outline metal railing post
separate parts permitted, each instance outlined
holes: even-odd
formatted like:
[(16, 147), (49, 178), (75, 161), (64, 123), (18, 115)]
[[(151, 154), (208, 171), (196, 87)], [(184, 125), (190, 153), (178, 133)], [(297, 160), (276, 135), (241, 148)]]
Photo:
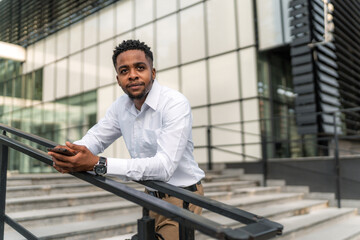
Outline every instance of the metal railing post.
[(193, 240), (195, 239), (194, 234), (194, 229), (186, 227), (181, 224), (179, 224), (179, 240)]
[[(0, 190), (1, 188), (0, 195), (0, 240), (4, 239), (5, 212), (6, 196), (6, 188), (8, 160), (8, 146), (4, 145), (5, 144), (0, 144)], [(3, 135), (7, 135), (5, 131), (3, 131)]]
[(336, 190), (337, 204), (338, 208), (341, 208), (341, 173), (339, 155), (339, 145), (338, 140), (337, 125), (336, 116), (337, 118), (337, 113), (336, 111), (333, 115), (334, 125), (334, 153), (335, 165), (336, 183)]
[(208, 157), (208, 170), (212, 170), (212, 147), (211, 143), (212, 145), (211, 136), (211, 126), (207, 126), (207, 141)]
[(137, 221), (138, 227), (138, 240), (156, 240), (155, 235), (155, 220), (149, 216), (149, 211), (147, 208), (143, 208), (143, 217)]

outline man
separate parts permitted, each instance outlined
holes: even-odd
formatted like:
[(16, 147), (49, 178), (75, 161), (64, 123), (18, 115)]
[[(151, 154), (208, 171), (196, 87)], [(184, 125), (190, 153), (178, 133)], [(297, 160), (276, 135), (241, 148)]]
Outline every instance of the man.
[[(153, 67), (153, 56), (149, 47), (144, 43), (137, 40), (126, 40), (114, 49), (113, 62), (117, 74), (116, 78), (119, 85), (126, 94), (117, 99), (107, 111), (105, 117), (92, 127), (82, 139), (74, 143), (66, 142), (66, 148), (77, 155), (73, 156), (66, 156), (52, 152), (48, 153), (53, 156), (54, 168), (58, 171), (64, 173), (80, 171), (90, 171), (94, 169), (96, 173), (122, 176), (129, 180), (160, 180), (176, 186), (185, 188), (203, 196), (203, 190), (200, 180), (204, 177), (204, 173), (198, 166), (193, 157), (192, 126), (191, 108), (186, 98), (180, 92), (161, 86), (155, 79), (157, 71)], [(166, 239), (178, 239), (178, 223), (150, 211), (150, 216), (155, 218), (156, 231)], [(102, 152), (121, 135), (123, 137), (132, 159), (103, 158), (96, 155)], [(202, 209), (192, 204), (188, 205), (181, 200), (166, 194), (145, 190), (150, 194), (180, 207), (184, 207), (200, 215)]]

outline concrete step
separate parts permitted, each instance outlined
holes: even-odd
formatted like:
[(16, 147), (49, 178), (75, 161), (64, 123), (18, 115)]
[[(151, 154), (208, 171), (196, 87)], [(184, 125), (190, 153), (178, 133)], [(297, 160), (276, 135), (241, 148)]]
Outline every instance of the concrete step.
[[(74, 193), (89, 192), (103, 190), (99, 188), (86, 182), (77, 182), (73, 183), (71, 182), (67, 183), (36, 185), (12, 186), (8, 186), (6, 196), (8, 198), (13, 198), (31, 196), (41, 196), (61, 194), (70, 193)], [(135, 182), (120, 182), (134, 188), (143, 188), (142, 185)]]
[(298, 240), (311, 240), (315, 239), (338, 240), (351, 240), (360, 239), (360, 216), (355, 216), (337, 223), (324, 226), (311, 232), (307, 234), (305, 234), (296, 238)]
[(231, 181), (235, 181), (242, 180), (239, 178), (243, 175), (243, 171), (239, 171), (239, 173), (233, 172), (235, 173), (223, 174), (218, 174), (212, 173), (206, 174), (203, 180), (203, 182), (218, 182)]
[[(319, 201), (315, 200), (301, 200), (293, 202), (285, 203), (280, 205), (275, 203), (274, 204), (270, 204), (264, 207), (249, 208), (249, 207), (242, 208), (240, 209), (245, 210), (263, 217), (274, 219), (280, 219), (285, 217), (296, 216), (309, 213), (310, 212), (319, 209), (323, 209), (327, 207), (327, 202), (322, 200)], [(204, 216), (207, 218), (211, 219), (211, 220), (230, 227), (238, 227), (239, 223), (234, 220), (220, 215), (212, 212), (204, 211)]]
[[(278, 204), (270, 205), (266, 207), (262, 208), (253, 208), (257, 210), (252, 212), (254, 213), (267, 218), (280, 218), (283, 216), (293, 216), (319, 209), (327, 207), (326, 201), (306, 200), (299, 200), (301, 201), (292, 202), (279, 205)], [(236, 221), (214, 213), (206, 211), (205, 210), (203, 216), (211, 220), (230, 227), (237, 227), (241, 225)], [(123, 240), (127, 239), (132, 236), (135, 232), (134, 233), (116, 236), (109, 238), (105, 238), (101, 240)], [(199, 232), (196, 232), (196, 240), (207, 239), (213, 239)]]
[[(119, 201), (119, 198), (110, 193), (104, 191), (98, 188), (92, 186), (86, 183), (74, 183), (70, 184), (39, 185), (17, 186), (9, 187), (9, 193), (7, 197), (7, 203), (6, 208), (7, 212), (25, 211), (35, 209), (57, 208), (64, 207), (95, 203), (99, 201), (107, 202), (114, 201)], [(236, 189), (253, 186), (256, 184), (251, 181), (235, 181), (237, 182), (213, 183), (204, 183), (205, 192), (206, 196), (216, 199), (230, 199), (234, 194), (237, 195)], [(126, 183), (130, 186), (135, 188), (140, 191), (143, 191), (144, 186), (136, 183)], [(219, 191), (213, 192), (217, 189), (223, 190), (234, 190), (232, 191)], [(33, 192), (35, 196), (31, 196)]]
[[(281, 218), (278, 222), (284, 226), (283, 236), (278, 238), (282, 240), (297, 239), (305, 234), (310, 233), (317, 230), (322, 227), (328, 228), (329, 225), (335, 223), (337, 224), (344, 220), (351, 218), (349, 217), (354, 217), (356, 213), (356, 209), (350, 208), (327, 208), (311, 212), (307, 214), (299, 216), (294, 216), (282, 219)], [(327, 239), (325, 238), (319, 238), (322, 239)]]
[[(109, 213), (116, 205), (120, 208), (120, 203), (116, 204), (113, 202), (111, 207), (110, 204), (101, 204), (84, 206), (72, 207), (73, 212), (79, 212), (83, 211), (78, 220), (82, 220), (80, 223), (88, 226), (88, 232), (83, 226), (78, 230), (72, 227), (68, 230), (68, 223), (58, 224), (51, 216), (45, 217), (45, 221), (48, 221), (49, 226), (33, 227), (29, 227), (29, 230), (39, 237), (45, 237), (53, 239), (61, 239), (63, 236), (68, 235), (67, 239), (98, 239), (97, 236), (110, 237), (131, 232), (136, 232), (136, 220), (141, 217), (141, 208), (135, 208), (134, 204), (125, 201), (122, 206), (123, 208), (127, 208), (128, 213), (120, 213), (113, 210), (111, 214)], [(306, 211), (299, 208), (309, 208), (323, 203), (314, 201), (312, 202), (303, 200), (305, 201), (296, 206), (288, 207), (288, 212)], [(252, 195), (247, 197), (241, 197), (237, 199), (239, 201), (236, 203), (240, 205), (246, 201), (249, 205), (259, 206), (259, 198), (255, 199)], [(20, 221), (24, 226), (29, 223), (22, 222), (20, 218), (26, 215), (30, 218), (33, 213), (36, 218), (40, 217), (41, 213), (31, 212), (30, 211), (25, 214), (14, 213), (10, 216)], [(228, 224), (218, 215), (205, 210), (204, 211), (204, 216), (215, 221), (220, 221), (221, 224)], [(64, 212), (65, 209), (58, 209), (48, 213), (51, 215), (57, 215), (59, 218), (61, 214), (68, 215), (71, 211)], [(111, 223), (110, 226), (99, 225), (98, 222), (107, 222)], [(52, 228), (56, 228), (55, 236), (50, 236), (49, 232), (52, 232)], [(268, 209), (268, 215), (277, 215), (269, 209)], [(244, 201), (244, 199), (249, 198), (256, 201), (252, 204), (249, 199)], [(89, 235), (89, 232), (94, 232), (96, 228), (96, 234), (94, 233), (94, 236)], [(282, 197), (287, 198), (291, 196), (285, 193)], [(7, 236), (13, 236), (10, 232), (8, 229)], [(78, 226), (78, 222), (70, 222), (76, 226)], [(46, 215), (46, 210), (42, 210), (42, 214)], [(105, 235), (101, 235), (102, 231), (107, 233)], [(119, 228), (123, 228), (122, 230), (116, 229), (116, 225)], [(69, 220), (70, 220), (69, 216), (63, 216)], [(264, 201), (269, 201), (266, 197)], [(61, 231), (60, 228), (66, 228)], [(120, 216), (120, 220), (116, 219)], [(281, 201), (278, 196), (278, 201)], [(105, 205), (108, 205), (107, 210)], [(88, 214), (87, 211), (91, 211)]]
[(303, 194), (299, 193), (272, 193), (270, 194), (262, 195), (240, 196), (221, 200), (223, 203), (237, 207), (245, 210), (248, 209), (252, 209), (257, 208), (264, 207), (270, 204), (282, 204), (294, 201), (300, 200), (303, 198)]
[(250, 181), (242, 180), (241, 181), (237, 180), (237, 181), (215, 182), (203, 182), (204, 191), (206, 192), (225, 191), (231, 191), (239, 188), (243, 188), (256, 187), (257, 185), (258, 184), (254, 181)]
[(6, 202), (6, 212), (10, 212), (25, 211), (35, 209), (43, 209), (64, 207), (81, 205), (94, 203), (101, 202), (105, 202), (120, 201), (124, 200), (111, 193), (103, 191), (94, 191), (96, 192), (76, 193), (60, 194), (45, 196), (26, 197), (7, 199)]
[[(77, 205), (53, 208), (40, 209), (14, 212), (9, 213), (9, 216), (24, 226), (28, 226), (47, 225), (77, 221), (89, 220), (93, 218), (125, 214), (131, 211), (141, 211), (140, 207), (129, 201), (123, 201), (120, 197), (117, 201), (102, 203), (101, 204), (97, 203), (84, 205)], [(270, 190), (266, 188), (246, 188), (241, 190), (241, 195), (237, 196), (231, 196), (234, 198), (239, 199), (239, 201), (232, 201), (233, 204), (241, 204), (247, 197), (263, 193), (269, 192)], [(222, 192), (213, 192), (205, 194), (207, 197), (210, 193), (216, 198), (222, 197), (225, 194)], [(261, 198), (257, 198), (254, 204), (258, 204), (261, 202)], [(272, 188), (276, 191), (279, 188)], [(268, 202), (268, 197), (264, 199)], [(251, 205), (250, 201), (246, 202)]]
[(11, 174), (7, 179), (7, 186), (19, 186), (40, 185), (59, 184), (61, 183), (65, 184), (66, 183), (83, 183), (83, 181), (69, 174), (51, 173), (45, 173), (41, 174)]
[[(343, 209), (326, 208), (317, 210), (308, 214), (298, 216), (294, 216), (287, 218), (282, 219), (278, 222), (284, 225), (284, 231), (282, 236), (275, 237), (276, 239), (283, 240), (298, 239), (305, 234), (314, 232), (323, 227), (325, 222), (327, 228), (333, 222), (338, 220), (337, 224), (341, 224), (344, 218), (347, 222), (349, 217), (354, 218), (354, 209)], [(197, 240), (207, 240), (214, 239), (204, 235), (199, 232), (196, 237)], [(327, 236), (319, 235), (314, 238), (307, 238), (310, 240), (318, 240), (328, 239)], [(235, 224), (231, 227), (240, 227), (240, 224)], [(227, 225), (233, 223), (233, 221), (229, 221), (225, 223)], [(339, 240), (344, 238), (333, 238)], [(288, 223), (291, 218), (292, 223)], [(262, 216), (267, 217), (266, 214)], [(342, 234), (340, 230), (340, 235)]]
[(10, 213), (7, 215), (25, 227), (48, 226), (56, 224), (60, 224), (83, 221), (86, 221), (103, 217), (114, 216), (127, 215), (130, 213), (138, 212), (140, 214), (142, 210), (139, 206), (134, 203), (127, 201), (118, 201), (114, 202), (100, 203), (92, 204), (75, 206), (54, 208), (48, 209), (40, 209)]
[[(68, 223), (49, 226), (45, 226), (30, 228), (27, 229), (40, 239), (54, 239), (61, 240), (65, 239), (70, 240), (80, 240), (78, 239), (94, 240), (102, 238), (125, 234), (133, 232), (136, 232), (136, 224), (137, 219), (141, 218), (141, 212), (133, 212), (125, 215), (113, 216), (86, 221)], [(25, 239), (12, 230), (11, 231), (7, 230), (9, 231), (5, 231), (5, 239), (18, 240), (22, 240)]]
[[(11, 198), (31, 196), (41, 196), (57, 194), (72, 193), (88, 192), (102, 190), (88, 183), (84, 182), (80, 182), (78, 183), (53, 184), (43, 185), (35, 185), (15, 186), (11, 186), (7, 187), (7, 198)], [(233, 182), (222, 182), (204, 183), (204, 188), (206, 192), (223, 191), (231, 191), (238, 188), (255, 187), (256, 183), (253, 181), (235, 181)], [(143, 185), (133, 182), (121, 182), (131, 187), (143, 188)]]
[(40, 185), (35, 185), (15, 186), (11, 186), (7, 187), (7, 191), (6, 196), (8, 198), (13, 198), (31, 196), (44, 196), (49, 195), (69, 193), (78, 192), (89, 192), (101, 190), (101, 189), (90, 184), (86, 183), (69, 183), (67, 184), (62, 184)]

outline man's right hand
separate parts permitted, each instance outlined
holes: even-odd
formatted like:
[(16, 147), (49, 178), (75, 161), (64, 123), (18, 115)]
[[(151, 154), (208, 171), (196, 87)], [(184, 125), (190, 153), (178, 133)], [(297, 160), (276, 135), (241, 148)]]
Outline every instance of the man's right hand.
[(93, 170), (94, 165), (99, 161), (99, 157), (92, 154), (85, 146), (73, 144), (67, 141), (65, 146), (60, 145), (56, 147), (63, 147), (76, 154), (75, 156), (68, 156), (57, 153), (51, 152), (47, 153), (53, 157), (53, 167), (58, 171), (62, 173), (89, 171)]

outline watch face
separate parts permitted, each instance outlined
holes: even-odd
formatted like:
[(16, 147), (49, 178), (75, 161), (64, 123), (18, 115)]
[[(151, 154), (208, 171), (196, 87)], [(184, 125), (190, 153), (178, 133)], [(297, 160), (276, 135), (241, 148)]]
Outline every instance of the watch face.
[(106, 173), (106, 167), (104, 166), (98, 165), (97, 167), (96, 165), (95, 172), (97, 174), (102, 175)]

